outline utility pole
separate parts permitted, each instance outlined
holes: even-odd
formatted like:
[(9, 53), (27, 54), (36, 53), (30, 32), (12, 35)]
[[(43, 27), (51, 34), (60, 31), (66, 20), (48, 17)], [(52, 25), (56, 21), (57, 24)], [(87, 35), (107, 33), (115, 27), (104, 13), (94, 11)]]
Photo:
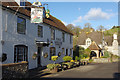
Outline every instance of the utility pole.
[(105, 45), (104, 42), (104, 33), (102, 28), (102, 53), (103, 55), (101, 56), (104, 56)]

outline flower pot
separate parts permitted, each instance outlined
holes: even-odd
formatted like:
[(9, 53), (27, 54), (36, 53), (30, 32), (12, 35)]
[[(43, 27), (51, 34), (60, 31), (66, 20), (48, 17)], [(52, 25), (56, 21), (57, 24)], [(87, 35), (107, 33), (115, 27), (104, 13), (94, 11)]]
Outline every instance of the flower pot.
[(54, 73), (58, 72), (58, 68), (53, 68), (55, 69), (50, 70), (50, 73)]

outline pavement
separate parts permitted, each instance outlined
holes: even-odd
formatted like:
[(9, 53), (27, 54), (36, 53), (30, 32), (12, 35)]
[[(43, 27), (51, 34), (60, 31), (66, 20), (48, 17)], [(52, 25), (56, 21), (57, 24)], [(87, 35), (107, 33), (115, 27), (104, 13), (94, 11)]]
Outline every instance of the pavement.
[[(31, 76), (30, 74), (29, 78), (37, 78), (37, 79), (41, 78), (46, 80), (46, 78), (53, 78), (52, 80), (54, 80), (54, 78), (61, 78), (60, 80), (63, 79), (72, 78), (70, 79), (75, 78), (79, 78), (77, 79), (82, 78), (102, 78), (100, 79), (105, 78), (118, 78), (116, 77), (120, 76), (120, 72), (118, 72), (118, 62), (114, 62), (112, 63), (93, 63), (86, 65), (81, 66), (74, 68), (63, 71), (58, 72), (53, 74), (50, 74), (46, 69), (42, 69), (41, 71), (41, 69), (37, 69), (30, 72)], [(120, 80), (120, 78), (118, 79), (116, 80)], [(33, 74), (35, 75), (32, 75)]]
[(59, 72), (55, 74), (53, 74), (42, 76), (42, 78), (115, 78), (116, 74), (120, 73), (118, 71), (118, 63), (116, 62), (112, 63), (96, 63), (83, 66), (82, 66), (75, 68), (64, 71)]

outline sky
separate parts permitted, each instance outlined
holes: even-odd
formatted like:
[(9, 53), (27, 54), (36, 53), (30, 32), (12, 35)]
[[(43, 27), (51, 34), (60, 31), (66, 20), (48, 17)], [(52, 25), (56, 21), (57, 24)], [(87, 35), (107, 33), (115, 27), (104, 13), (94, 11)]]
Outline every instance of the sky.
[[(96, 29), (101, 25), (105, 27), (106, 29), (110, 29), (111, 28), (115, 25), (116, 27), (118, 24), (118, 3), (116, 2), (50, 2), (44, 1), (46, 2), (41, 2), (42, 4), (47, 3), (48, 5), (48, 9), (50, 10), (50, 14), (57, 18), (61, 20), (65, 25), (72, 24), (75, 26), (81, 26), (79, 27), (83, 28), (85, 23), (90, 23), (93, 28)], [(31, 2), (33, 2), (32, 0)]]

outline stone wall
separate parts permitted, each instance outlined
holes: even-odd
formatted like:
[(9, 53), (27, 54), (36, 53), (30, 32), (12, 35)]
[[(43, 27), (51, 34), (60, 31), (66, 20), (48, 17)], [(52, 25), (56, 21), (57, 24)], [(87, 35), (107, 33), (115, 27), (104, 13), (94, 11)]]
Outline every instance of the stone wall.
[(29, 74), (28, 73), (28, 63), (25, 61), (21, 61), (23, 62), (17, 63), (3, 64), (2, 65), (2, 78), (27, 78)]

